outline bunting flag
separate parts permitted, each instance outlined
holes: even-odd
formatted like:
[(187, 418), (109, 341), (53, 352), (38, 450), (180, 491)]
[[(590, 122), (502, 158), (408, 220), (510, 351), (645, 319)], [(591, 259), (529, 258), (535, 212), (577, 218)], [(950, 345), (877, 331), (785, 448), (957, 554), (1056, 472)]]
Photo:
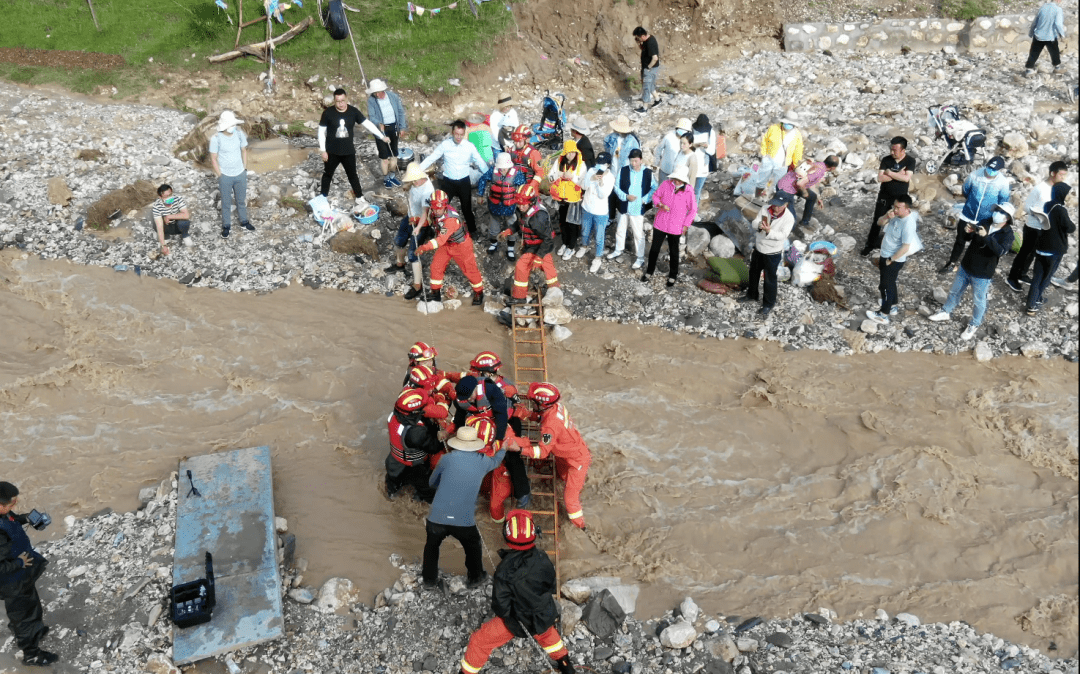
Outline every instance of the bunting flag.
[[(437, 8), (426, 8), (409, 1), (407, 5), (408, 19), (410, 22), (414, 21), (413, 15), (422, 16), (426, 13), (434, 16), (445, 10), (454, 9), (458, 8), (459, 2), (454, 2), (448, 5)], [(479, 18), (479, 8), (482, 3), (492, 1), (490, 0), (466, 0), (468, 8), (473, 12), (475, 18)], [(507, 11), (512, 11), (510, 5), (505, 4)]]

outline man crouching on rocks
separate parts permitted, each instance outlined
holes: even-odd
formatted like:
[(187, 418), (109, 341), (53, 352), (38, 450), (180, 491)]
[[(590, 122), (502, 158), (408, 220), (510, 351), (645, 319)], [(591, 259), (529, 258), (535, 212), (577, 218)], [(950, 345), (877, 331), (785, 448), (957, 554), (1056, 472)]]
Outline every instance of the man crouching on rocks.
[(168, 184), (163, 184), (157, 188), (158, 199), (153, 203), (151, 212), (160, 246), (161, 254), (169, 255), (169, 250), (166, 244), (166, 237), (180, 235), (183, 245), (191, 247), (192, 243), (190, 237), (190, 213), (182, 196), (174, 195), (172, 187)]
[(508, 513), (503, 530), (504, 539), (511, 549), (498, 551), (502, 559), (494, 574), (491, 607), (496, 616), (483, 624), (471, 637), (464, 657), (461, 662), (461, 674), (477, 674), (488, 660), (492, 651), (514, 638), (534, 638), (557, 665), (560, 674), (574, 674), (575, 670), (563, 641), (554, 625), (559, 615), (553, 596), (556, 590), (556, 576), (554, 566), (547, 553), (535, 547), (538, 530), (529, 511), (515, 510)]
[(29, 522), (26, 515), (14, 514), (13, 509), (17, 505), (19, 490), (12, 483), (0, 482), (0, 597), (4, 602), (10, 628), (16, 639), (18, 647), (23, 651), (23, 664), (41, 666), (52, 664), (59, 659), (57, 655), (39, 648), (39, 643), (47, 635), (48, 627), (43, 624), (43, 609), (35, 584), (44, 571), (48, 561), (34, 550), (28, 537), (23, 528)]

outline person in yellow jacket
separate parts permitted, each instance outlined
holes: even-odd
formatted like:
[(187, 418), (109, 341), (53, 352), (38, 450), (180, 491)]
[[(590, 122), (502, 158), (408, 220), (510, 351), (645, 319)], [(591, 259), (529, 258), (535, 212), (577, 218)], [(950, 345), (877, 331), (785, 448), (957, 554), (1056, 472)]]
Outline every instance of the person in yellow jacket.
[(761, 176), (757, 191), (759, 197), (772, 191), (781, 177), (791, 168), (799, 165), (803, 157), (804, 145), (802, 133), (797, 127), (797, 114), (790, 111), (785, 113), (779, 121), (770, 126), (762, 140), (760, 149), (761, 157)]
[[(582, 186), (587, 168), (574, 140), (566, 140), (563, 149), (548, 175), (551, 186), (550, 191), (552, 198), (559, 202), (559, 219), (563, 245), (557, 255), (562, 255), (563, 260), (568, 260), (577, 251), (583, 217), (581, 201), (583, 191)], [(578, 258), (584, 255), (584, 246)]]

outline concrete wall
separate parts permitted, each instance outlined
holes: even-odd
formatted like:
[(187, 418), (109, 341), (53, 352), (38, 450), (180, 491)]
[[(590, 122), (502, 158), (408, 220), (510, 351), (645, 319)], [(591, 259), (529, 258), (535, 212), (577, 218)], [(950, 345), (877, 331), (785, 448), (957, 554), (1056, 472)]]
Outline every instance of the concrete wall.
[[(1032, 12), (979, 18), (971, 21), (961, 21), (939, 18), (905, 19), (884, 19), (872, 22), (835, 24), (821, 23), (793, 23), (784, 25), (784, 49), (789, 52), (809, 52), (827, 49), (834, 52), (852, 50), (882, 53), (898, 53), (904, 48), (916, 52), (976, 53), (996, 50), (1026, 52), (1030, 45), (1028, 30), (1034, 17)], [(1066, 11), (1064, 18), (1067, 35), (1062, 46), (1065, 50), (1077, 48), (1077, 12)]]

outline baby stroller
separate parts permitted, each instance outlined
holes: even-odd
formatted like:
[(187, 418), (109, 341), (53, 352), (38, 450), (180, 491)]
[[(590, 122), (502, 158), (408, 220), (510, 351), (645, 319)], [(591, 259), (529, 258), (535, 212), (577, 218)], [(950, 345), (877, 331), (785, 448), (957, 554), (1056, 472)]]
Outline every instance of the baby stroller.
[(986, 145), (986, 133), (971, 122), (962, 118), (956, 105), (944, 105), (928, 107), (928, 123), (936, 138), (944, 137), (948, 145), (946, 153), (937, 161), (927, 161), (925, 165), (927, 174), (934, 174), (942, 166), (971, 166), (975, 160), (978, 150)]
[[(565, 94), (557, 93), (553, 96), (547, 91), (543, 101), (542, 116), (540, 122), (531, 126), (533, 133), (528, 142), (538, 149), (545, 146), (550, 149), (561, 149), (563, 142), (564, 128), (568, 123), (567, 114), (564, 110)], [(559, 101), (554, 100), (557, 96)]]

